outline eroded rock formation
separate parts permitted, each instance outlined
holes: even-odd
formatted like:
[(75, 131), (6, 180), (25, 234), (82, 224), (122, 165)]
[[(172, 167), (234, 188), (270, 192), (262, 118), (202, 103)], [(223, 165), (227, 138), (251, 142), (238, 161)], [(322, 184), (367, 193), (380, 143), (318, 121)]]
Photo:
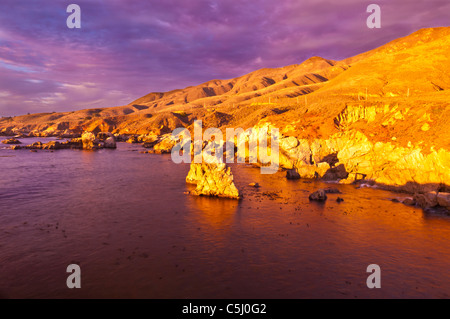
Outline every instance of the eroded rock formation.
[(196, 184), (197, 186), (195, 190), (191, 192), (194, 195), (217, 196), (238, 199), (240, 198), (240, 194), (233, 181), (233, 176), (230, 168), (225, 163), (217, 164), (209, 164), (191, 163), (190, 170), (186, 178), (186, 183)]

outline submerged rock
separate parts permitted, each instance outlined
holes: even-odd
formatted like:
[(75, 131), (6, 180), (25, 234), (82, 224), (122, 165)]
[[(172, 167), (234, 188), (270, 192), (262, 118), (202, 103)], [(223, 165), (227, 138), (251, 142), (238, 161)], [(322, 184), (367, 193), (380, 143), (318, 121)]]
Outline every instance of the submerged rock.
[(7, 139), (2, 141), (3, 144), (21, 144), (21, 142), (15, 138), (10, 138), (12, 139)]
[(225, 163), (217, 164), (208, 164), (192, 163), (190, 170), (186, 178), (186, 182), (198, 185), (192, 193), (194, 195), (214, 196), (238, 199), (240, 198), (240, 194), (233, 181), (233, 176), (230, 167), (227, 167)]
[(404, 199), (402, 203), (406, 205), (413, 206), (416, 204), (415, 200), (412, 198), (408, 198)]

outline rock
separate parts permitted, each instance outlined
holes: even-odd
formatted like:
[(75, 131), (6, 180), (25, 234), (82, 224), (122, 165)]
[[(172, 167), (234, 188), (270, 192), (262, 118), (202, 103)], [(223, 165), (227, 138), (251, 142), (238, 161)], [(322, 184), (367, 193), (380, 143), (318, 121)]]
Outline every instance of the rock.
[(12, 139), (7, 139), (2, 141), (3, 144), (21, 144), (21, 142), (15, 138), (10, 138)]
[(445, 193), (441, 192), (437, 194), (437, 201), (440, 207), (441, 206), (447, 208), (447, 210), (450, 210), (450, 193)]
[(261, 186), (257, 183), (253, 182), (254, 183), (250, 183), (249, 186), (257, 188)]
[(341, 191), (339, 189), (335, 188), (327, 188), (329, 189), (325, 189), (325, 193), (330, 194), (341, 194)]
[(138, 143), (139, 143), (139, 139), (138, 136), (134, 135), (133, 135), (131, 136), (130, 136), (126, 142), (129, 143), (133, 143), (131, 144)]
[(163, 135), (161, 138), (153, 147), (154, 150), (159, 151), (162, 153), (171, 153), (172, 148), (177, 144), (177, 140), (170, 134), (165, 134), (167, 135)]
[(408, 198), (404, 199), (402, 203), (406, 205), (413, 206), (416, 204), (415, 200), (412, 198)]
[(346, 170), (345, 171), (345, 167), (343, 164), (339, 164), (338, 166), (332, 167), (324, 174), (322, 178), (325, 180), (331, 180), (335, 181), (343, 179), (346, 179), (348, 176), (348, 174)]
[(97, 132), (96, 138), (100, 141), (104, 141), (111, 137), (114, 138), (114, 135), (112, 133), (108, 132), (99, 132), (98, 134)]
[(316, 166), (312, 165), (301, 165), (296, 168), (296, 170), (297, 172), (301, 178), (309, 179), (313, 179), (317, 177)]
[(421, 128), (422, 131), (428, 131), (430, 129), (430, 125), (427, 123), (425, 123)]
[(116, 133), (115, 135), (114, 133), (115, 140), (118, 142), (125, 142), (130, 138), (126, 135), (120, 134)]
[(327, 196), (325, 190), (321, 189), (318, 190), (314, 192), (309, 195), (309, 200), (318, 201), (323, 202), (327, 200)]
[(316, 171), (317, 175), (315, 175), (319, 178), (321, 178), (326, 175), (326, 173), (330, 170), (330, 166), (329, 163), (325, 162), (319, 162), (316, 167)]
[(110, 137), (108, 137), (104, 142), (104, 148), (114, 149), (117, 148), (117, 145), (114, 137), (112, 136)]
[(98, 147), (99, 141), (97, 140), (95, 135), (91, 132), (86, 132), (82, 135), (81, 139), (82, 138), (83, 149), (87, 150), (91, 150), (99, 148)]
[(339, 197), (337, 197), (336, 201), (339, 203), (343, 202), (345, 200), (343, 198)]
[(287, 150), (289, 150), (297, 147), (298, 145), (298, 140), (294, 137), (290, 136), (292, 137), (289, 137), (283, 138), (279, 140), (279, 145), (282, 149)]
[(413, 198), (413, 199), (418, 206), (425, 209), (434, 207), (438, 205), (437, 194), (436, 192), (427, 192), (429, 193), (419, 194), (415, 194)]
[(190, 170), (186, 178), (186, 183), (192, 183), (197, 185), (196, 189), (191, 193), (195, 195), (216, 196), (236, 199), (240, 199), (240, 194), (233, 181), (233, 176), (230, 167), (227, 167), (225, 163), (217, 164), (209, 164), (191, 163)]
[(296, 179), (300, 179), (300, 175), (297, 171), (296, 169), (288, 169), (286, 172), (286, 178), (292, 180)]

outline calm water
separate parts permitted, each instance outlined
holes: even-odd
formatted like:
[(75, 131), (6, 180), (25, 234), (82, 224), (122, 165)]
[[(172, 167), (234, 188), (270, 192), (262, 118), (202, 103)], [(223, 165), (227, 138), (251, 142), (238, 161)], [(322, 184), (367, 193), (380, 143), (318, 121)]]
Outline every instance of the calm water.
[[(243, 166), (232, 166), (238, 188), (242, 189), (245, 197), (240, 201), (199, 197), (183, 194), (192, 187), (184, 183), (189, 166), (172, 164), (170, 156), (139, 154), (140, 146), (120, 143), (118, 149), (93, 152), (71, 150), (30, 152), (0, 149), (0, 296), (6, 298), (117, 298), (353, 298), (450, 297), (450, 217), (425, 214), (419, 209), (393, 203), (389, 200), (402, 195), (369, 188), (358, 189), (349, 185), (332, 185), (319, 182), (287, 181), (282, 174), (260, 176), (259, 169)], [(343, 195), (330, 194), (326, 204), (309, 203), (308, 194), (319, 187), (339, 187)], [(66, 267), (73, 263), (80, 264), (82, 289), (66, 288)], [(366, 285), (366, 266), (374, 263), (381, 266), (381, 289), (368, 289)], [(257, 181), (261, 186), (258, 190), (247, 185)], [(30, 144), (38, 139), (25, 139), (25, 143)], [(344, 202), (337, 204), (337, 196), (344, 198)]]

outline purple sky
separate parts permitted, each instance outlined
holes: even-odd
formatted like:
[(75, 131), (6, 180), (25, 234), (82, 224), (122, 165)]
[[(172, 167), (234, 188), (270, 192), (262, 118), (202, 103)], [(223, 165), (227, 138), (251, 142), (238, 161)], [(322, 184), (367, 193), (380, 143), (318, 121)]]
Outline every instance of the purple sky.
[[(342, 59), (371, 49), (424, 27), (448, 26), (450, 19), (450, 0), (392, 0), (380, 1), (342, 0), (338, 1), (324, 0), (255, 0), (251, 1), (237, 0), (212, 1), (202, 0), (113, 0), (97, 1), (68, 0), (0, 0), (0, 116), (6, 116), (40, 112), (64, 111), (88, 108), (124, 105), (141, 96), (153, 91), (164, 91), (198, 84), (215, 78), (224, 79), (239, 76), (263, 67), (276, 67), (299, 63), (312, 56), (316, 55), (331, 59)], [(382, 29), (368, 29), (366, 7), (372, 3), (380, 4), (382, 11)], [(81, 29), (69, 29), (66, 25), (66, 6), (76, 2), (81, 8)]]

